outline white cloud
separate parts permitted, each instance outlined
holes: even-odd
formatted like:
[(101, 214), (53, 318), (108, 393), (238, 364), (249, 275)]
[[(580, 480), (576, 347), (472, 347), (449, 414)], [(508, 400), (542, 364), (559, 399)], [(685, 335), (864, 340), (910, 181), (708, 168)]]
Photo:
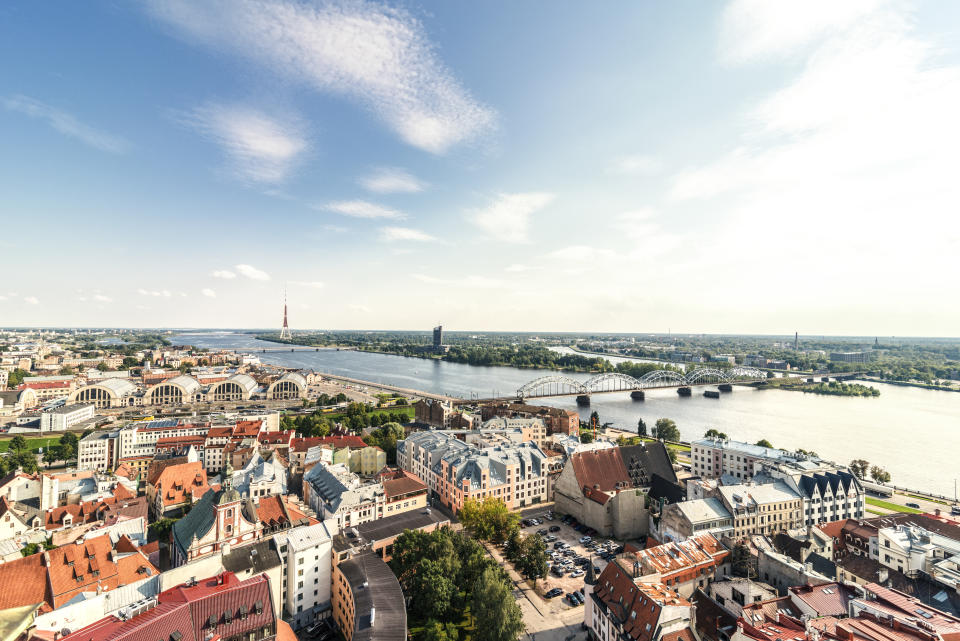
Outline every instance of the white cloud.
[(773, 58), (785, 57), (802, 52), (823, 37), (841, 34), (857, 21), (876, 12), (879, 7), (892, 4), (887, 0), (847, 0), (840, 2), (829, 0), (807, 0), (801, 3), (769, 2), (765, 0), (735, 0), (726, 7), (722, 18), (720, 44), (722, 56), (729, 62), (736, 63), (769, 61)]
[(662, 167), (662, 163), (654, 157), (640, 154), (628, 155), (618, 157), (609, 168), (612, 173), (631, 175), (653, 175), (659, 172)]
[(117, 154), (125, 153), (131, 147), (126, 140), (98, 130), (77, 120), (74, 116), (37, 100), (21, 95), (15, 95), (1, 100), (5, 108), (44, 121), (55, 130), (70, 137), (77, 139), (86, 144), (99, 150)]
[(494, 126), (495, 113), (472, 98), (441, 61), (420, 22), (403, 9), (371, 1), (306, 3), (276, 0), (154, 0), (148, 5), (154, 15), (176, 28), (189, 39), (248, 59), (317, 90), (351, 97), (383, 121), (407, 143), (433, 153), (443, 153), (453, 145), (479, 137)]
[(388, 194), (393, 193), (416, 193), (424, 190), (425, 184), (410, 173), (400, 168), (383, 167), (377, 169), (369, 175), (361, 178), (358, 182), (364, 188), (371, 192)]
[(351, 200), (349, 201), (338, 201), (329, 203), (320, 207), (320, 209), (351, 217), (368, 219), (383, 218), (400, 220), (406, 218), (403, 213), (388, 207), (362, 200)]
[(213, 289), (207, 288), (205, 288), (201, 290), (202, 295), (206, 297), (212, 298), (216, 298), (217, 297), (216, 293)]
[(93, 300), (99, 302), (105, 303), (109, 303), (113, 302), (113, 299), (107, 296), (98, 293), (93, 296)]
[(401, 227), (385, 227), (380, 229), (380, 236), (382, 240), (389, 241), (435, 241), (436, 238), (419, 230)]
[(169, 297), (173, 294), (168, 290), (148, 290), (140, 288), (136, 291), (141, 295), (145, 296), (160, 297)]
[(234, 266), (235, 270), (244, 277), (254, 280), (265, 281), (271, 280), (269, 274), (248, 264), (239, 264)]
[(26, 303), (31, 305), (35, 305), (39, 304), (39, 299), (33, 296), (28, 296), (23, 299)]
[(531, 193), (502, 194), (489, 206), (483, 209), (468, 212), (468, 218), (493, 238), (505, 242), (511, 242), (522, 243), (527, 241), (531, 215), (549, 204), (554, 198), (554, 194), (533, 192)]
[(229, 270), (224, 269), (222, 270), (216, 270), (211, 273), (211, 277), (228, 280), (236, 278), (236, 274)]
[(310, 288), (319, 289), (324, 287), (324, 283), (320, 281), (291, 281), (290, 284), (296, 286), (306, 287)]
[(179, 120), (195, 129), (208, 139), (222, 147), (232, 163), (234, 173), (238, 178), (264, 184), (274, 184), (283, 182), (307, 147), (301, 125), (293, 119), (283, 121), (246, 106), (209, 103), (179, 116)]
[(489, 288), (497, 288), (505, 286), (502, 281), (482, 276), (472, 275), (458, 278), (443, 278), (417, 273), (415, 273), (410, 276), (419, 281), (429, 284), (460, 287), (465, 288), (476, 288), (480, 289)]
[(372, 310), (367, 306), (359, 304), (350, 304), (346, 306), (349, 310), (364, 313), (371, 313)]
[[(870, 265), (871, 277), (860, 284), (859, 295), (864, 301), (928, 295), (938, 302), (943, 281), (928, 275), (948, 273), (960, 227), (954, 205), (960, 198), (960, 185), (951, 171), (960, 142), (960, 65), (942, 56), (940, 44), (916, 32), (908, 7), (892, 2), (814, 3), (811, 16), (808, 2), (799, 8), (781, 3), (759, 3), (766, 8), (748, 15), (753, 4), (735, 1), (729, 13), (742, 22), (725, 22), (725, 33), (739, 34), (746, 40), (732, 50), (731, 60), (756, 63), (778, 57), (788, 59), (792, 73), (782, 85), (747, 106), (743, 135), (713, 162), (685, 169), (673, 178), (669, 196), (675, 201), (708, 201), (713, 215), (723, 220), (711, 242), (718, 247), (776, 248), (778, 255), (795, 257), (813, 265), (837, 260), (836, 245), (823, 239), (842, 239), (848, 262), (835, 265), (830, 282), (818, 281), (816, 287), (766, 271), (752, 280), (754, 287), (790, 291), (793, 305), (815, 304), (819, 309), (850, 304), (843, 283), (860, 277), (859, 266)], [(711, 255), (714, 269), (750, 269), (754, 252), (733, 252), (724, 257)]]
[(509, 273), (522, 273), (532, 271), (539, 269), (538, 267), (522, 264), (516, 263), (518, 264), (512, 264), (507, 267), (503, 270)]

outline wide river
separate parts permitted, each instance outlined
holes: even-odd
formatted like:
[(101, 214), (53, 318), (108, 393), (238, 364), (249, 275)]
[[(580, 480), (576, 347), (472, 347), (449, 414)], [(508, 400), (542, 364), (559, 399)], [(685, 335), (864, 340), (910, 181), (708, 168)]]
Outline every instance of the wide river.
[[(752, 442), (764, 438), (787, 450), (802, 448), (815, 451), (824, 458), (844, 463), (859, 457), (888, 469), (897, 485), (954, 496), (954, 480), (960, 476), (960, 393), (872, 383), (882, 391), (880, 397), (870, 398), (825, 396), (796, 392), (739, 387), (715, 400), (703, 397), (695, 390), (693, 397), (679, 398), (674, 389), (646, 391), (646, 401), (632, 401), (627, 393), (596, 394), (589, 408), (578, 408), (574, 398), (539, 399), (538, 403), (577, 410), (585, 421), (595, 409), (602, 421), (633, 431), (641, 417), (651, 427), (658, 417), (675, 419), (685, 440), (696, 439), (712, 426), (737, 440)], [(557, 372), (503, 367), (480, 367), (440, 361), (343, 350), (322, 349), (317, 351), (259, 353), (262, 362), (290, 367), (297, 367), (465, 398), (510, 395), (529, 380)], [(173, 343), (218, 349), (253, 350), (278, 346), (240, 333), (187, 333), (172, 337)], [(565, 374), (576, 379), (590, 378), (588, 374)]]

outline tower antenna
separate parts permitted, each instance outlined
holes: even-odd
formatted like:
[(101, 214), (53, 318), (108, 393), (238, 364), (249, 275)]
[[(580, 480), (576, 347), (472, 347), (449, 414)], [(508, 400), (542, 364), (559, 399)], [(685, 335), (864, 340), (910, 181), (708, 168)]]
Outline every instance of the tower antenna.
[(291, 335), (288, 323), (287, 304), (287, 291), (285, 285), (284, 292), (283, 321), (281, 329), (279, 339), (291, 339)]

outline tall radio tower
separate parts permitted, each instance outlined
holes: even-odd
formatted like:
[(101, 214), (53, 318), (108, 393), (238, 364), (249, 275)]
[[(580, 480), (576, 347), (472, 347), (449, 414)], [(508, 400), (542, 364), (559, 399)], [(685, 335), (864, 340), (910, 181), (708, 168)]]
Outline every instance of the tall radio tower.
[(283, 321), (281, 329), (279, 339), (291, 339), (291, 333), (288, 324), (287, 306), (286, 291), (285, 287), (284, 298), (284, 302)]

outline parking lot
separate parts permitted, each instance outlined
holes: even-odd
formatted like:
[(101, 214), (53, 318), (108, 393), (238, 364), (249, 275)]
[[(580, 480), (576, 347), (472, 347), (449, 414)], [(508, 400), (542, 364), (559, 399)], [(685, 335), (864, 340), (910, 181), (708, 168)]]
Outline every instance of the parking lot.
[[(538, 592), (545, 594), (555, 587), (563, 592), (552, 601), (562, 602), (564, 608), (579, 607), (570, 604), (567, 594), (580, 590), (584, 587), (584, 580), (590, 561), (599, 572), (604, 569), (608, 561), (602, 558), (600, 554), (607, 551), (616, 551), (619, 547), (616, 542), (603, 537), (593, 537), (588, 541), (580, 542), (587, 534), (578, 531), (560, 518), (549, 519), (550, 511), (538, 514), (524, 515), (529, 524), (521, 523), (522, 532), (527, 535), (541, 534), (546, 543), (550, 567), (546, 578), (538, 583)], [(537, 522), (529, 523), (530, 518)]]

